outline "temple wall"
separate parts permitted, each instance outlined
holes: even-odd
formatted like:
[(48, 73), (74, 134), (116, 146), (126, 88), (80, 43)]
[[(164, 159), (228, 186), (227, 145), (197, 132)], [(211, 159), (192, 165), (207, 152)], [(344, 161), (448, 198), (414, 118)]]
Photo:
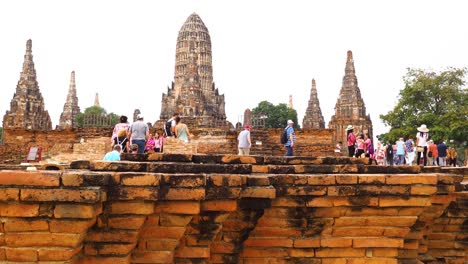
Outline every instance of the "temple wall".
[(432, 263), (465, 263), (467, 259), (466, 229), (467, 193), (462, 191), (463, 175), (467, 175), (467, 168), (426, 170), (418, 166), (385, 167), (364, 165), (365, 159), (327, 158), (243, 157), (232, 155), (183, 155), (153, 154), (138, 156), (126, 155), (124, 158), (142, 161), (105, 162), (101, 161), (74, 161), (70, 170), (29, 172), (6, 170), (0, 171), (0, 262), (5, 263), (38, 262), (57, 263), (295, 263), (345, 264), (352, 263)]

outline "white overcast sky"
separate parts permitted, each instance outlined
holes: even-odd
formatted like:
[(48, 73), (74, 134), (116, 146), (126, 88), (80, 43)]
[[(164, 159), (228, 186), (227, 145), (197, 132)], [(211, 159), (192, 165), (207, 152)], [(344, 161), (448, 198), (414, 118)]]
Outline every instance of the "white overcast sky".
[(0, 117), (7, 111), (20, 75), (27, 40), (32, 39), (34, 60), (40, 89), (54, 126), (58, 123), (68, 91), (71, 71), (76, 71), (77, 94), (82, 111), (93, 104), (95, 92), (99, 93), (100, 103), (107, 111), (132, 116), (134, 108), (140, 109), (147, 121), (154, 122), (159, 119), (162, 93), (167, 91), (174, 75), (176, 41), (179, 30), (189, 15), (195, 11), (204, 22), (211, 35), (214, 80), (221, 94), (225, 94), (227, 119), (235, 124), (246, 108), (252, 109), (261, 101), (266, 100), (275, 104), (288, 102), (289, 95), (293, 95), (293, 102), (301, 125), (309, 99), (312, 77), (316, 80), (321, 109), (327, 125), (333, 113), (342, 83), (347, 50), (353, 52), (359, 87), (374, 126), (374, 135), (386, 132), (378, 116), (391, 110), (395, 104), (407, 67), (441, 70), (447, 67), (466, 67), (468, 63), (468, 1), (329, 1), (216, 1), (65, 1), (0, 1)]

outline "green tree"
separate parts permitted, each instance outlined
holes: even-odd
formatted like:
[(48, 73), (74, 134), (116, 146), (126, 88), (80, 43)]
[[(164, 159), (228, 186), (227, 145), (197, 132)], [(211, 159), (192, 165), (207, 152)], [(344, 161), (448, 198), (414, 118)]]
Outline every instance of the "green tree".
[(397, 104), (393, 110), (384, 115), (380, 115), (381, 120), (390, 128), (390, 132), (377, 136), (381, 140), (394, 142), (399, 137), (417, 134), (417, 127), (425, 123), (430, 130), (430, 137), (436, 142), (442, 140), (452, 141), (460, 147), (466, 144), (468, 133), (468, 95), (465, 83), (467, 69), (450, 68), (441, 72), (435, 72), (427, 70), (417, 69), (409, 69), (404, 79), (405, 87), (400, 91)]
[(263, 116), (265, 119), (265, 127), (270, 128), (284, 128), (287, 124), (287, 120), (290, 119), (294, 122), (294, 125), (297, 129), (297, 114), (296, 110), (288, 108), (286, 104), (282, 103), (275, 106), (271, 103), (267, 101), (262, 101), (252, 110), (252, 114), (258, 116)]
[(84, 113), (79, 113), (77, 116), (77, 123), (79, 127), (83, 127), (84, 125), (85, 116), (93, 116), (91, 115), (98, 116), (103, 116), (102, 120), (108, 120), (110, 124), (107, 124), (107, 122), (104, 124), (100, 123), (96, 125), (98, 126), (102, 126), (106, 124), (108, 125), (106, 126), (112, 126), (119, 122), (119, 120), (120, 116), (116, 114), (112, 113), (107, 114), (107, 112), (104, 108), (97, 106), (92, 106), (85, 109)]
[(4, 141), (2, 141), (3, 139), (3, 129), (4, 128), (0, 127), (0, 143)]

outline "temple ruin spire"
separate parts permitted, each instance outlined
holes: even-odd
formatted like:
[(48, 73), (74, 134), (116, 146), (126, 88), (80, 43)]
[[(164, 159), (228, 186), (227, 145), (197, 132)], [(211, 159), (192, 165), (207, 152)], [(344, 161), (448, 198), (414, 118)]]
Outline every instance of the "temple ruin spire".
[(370, 115), (366, 114), (366, 108), (359, 89), (352, 52), (348, 50), (345, 70), (345, 74), (343, 78), (341, 90), (335, 106), (335, 115), (333, 115), (329, 123), (329, 128), (335, 130), (335, 140), (338, 141), (346, 142), (346, 128), (349, 124), (353, 126), (355, 132), (365, 133), (368, 132), (372, 138), (372, 122), (370, 118)]
[(99, 96), (97, 92), (95, 95), (94, 106), (100, 107), (99, 98)]
[(60, 117), (59, 126), (61, 129), (70, 128), (75, 128), (77, 124), (75, 119), (80, 112), (80, 108), (78, 105), (78, 99), (76, 90), (75, 73), (73, 70), (71, 73), (70, 83), (67, 98), (63, 108), (63, 111)]
[(293, 109), (293, 99), (292, 95), (289, 95), (288, 107), (289, 109)]
[(321, 129), (325, 128), (325, 124), (319, 102), (315, 79), (312, 79), (312, 85), (310, 97), (306, 111), (303, 121), (303, 126), (301, 126), (305, 129), (308, 128)]
[(22, 69), (15, 93), (10, 103), (10, 110), (7, 111), (3, 119), (3, 127), (8, 128), (20, 128), (36, 130), (52, 130), (52, 124), (48, 111), (45, 110), (43, 97), (40, 92), (33, 60), (32, 49), (32, 41), (29, 39), (26, 44), (26, 50)]
[(178, 112), (187, 117), (208, 117), (218, 119), (226, 119), (224, 95), (220, 95), (213, 80), (211, 39), (207, 28), (199, 16), (193, 12), (187, 19), (181, 28), (177, 39), (174, 81), (170, 87), (168, 87), (167, 93), (163, 93), (162, 98), (160, 119), (165, 120), (171, 117), (173, 113)]

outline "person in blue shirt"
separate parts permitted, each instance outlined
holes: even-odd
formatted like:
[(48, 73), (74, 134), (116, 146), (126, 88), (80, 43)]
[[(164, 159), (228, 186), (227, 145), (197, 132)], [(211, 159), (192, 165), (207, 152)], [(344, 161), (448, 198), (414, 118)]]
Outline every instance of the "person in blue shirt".
[(103, 160), (108, 161), (120, 161), (121, 146), (120, 144), (115, 144), (112, 151), (107, 153), (104, 157)]
[(292, 120), (288, 120), (287, 122), (288, 124), (286, 128), (285, 128), (287, 135), (288, 140), (284, 145), (287, 151), (286, 155), (284, 156), (293, 156), (293, 150), (296, 140), (295, 132), (293, 127), (294, 123)]

